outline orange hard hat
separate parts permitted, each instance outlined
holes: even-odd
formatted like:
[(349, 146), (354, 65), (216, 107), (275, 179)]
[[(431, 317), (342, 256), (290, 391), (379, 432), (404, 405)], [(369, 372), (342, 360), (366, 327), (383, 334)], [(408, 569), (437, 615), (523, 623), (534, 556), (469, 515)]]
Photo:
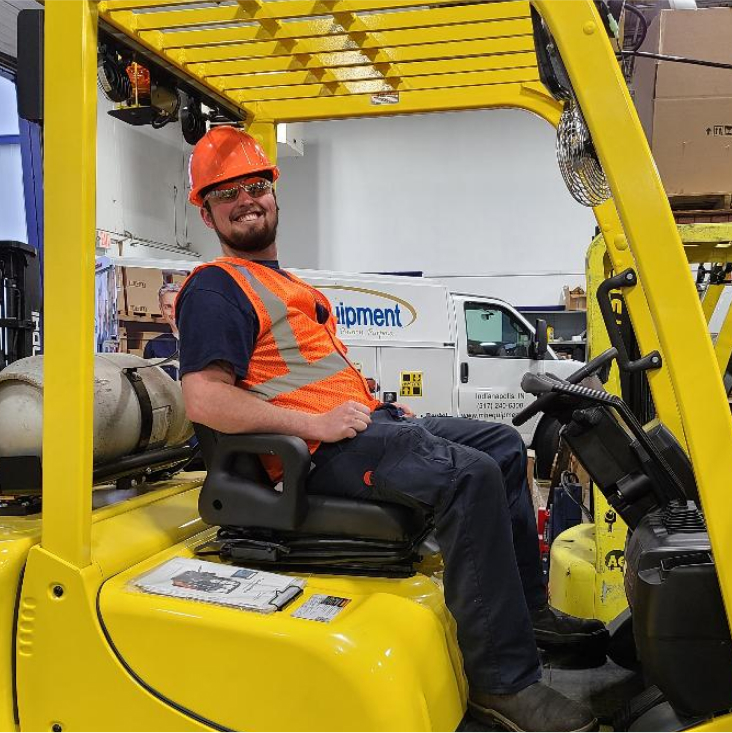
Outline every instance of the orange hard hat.
[(195, 146), (189, 161), (189, 170), (190, 188), (189, 201), (199, 207), (203, 205), (202, 191), (212, 186), (247, 175), (264, 172), (271, 172), (273, 182), (278, 179), (279, 173), (277, 166), (272, 165), (261, 146), (253, 137), (239, 129), (226, 125), (212, 128)]

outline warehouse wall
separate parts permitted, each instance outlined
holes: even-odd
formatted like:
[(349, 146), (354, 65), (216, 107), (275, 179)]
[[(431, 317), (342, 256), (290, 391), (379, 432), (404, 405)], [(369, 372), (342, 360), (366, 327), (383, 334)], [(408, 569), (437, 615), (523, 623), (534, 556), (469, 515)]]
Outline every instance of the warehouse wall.
[[(511, 282), (508, 298), (521, 305), (547, 305), (559, 302), (561, 284), (583, 284), (584, 253), (595, 227), (593, 213), (575, 203), (564, 187), (555, 162), (553, 129), (539, 118), (517, 111), (502, 110), (402, 118), (311, 123), (304, 128), (305, 157), (280, 158), (282, 172), (277, 195), (281, 206), (279, 240), (281, 259), (287, 266), (359, 271), (421, 271), (434, 275), (483, 275), (494, 277), (469, 286), (481, 292)], [(176, 122), (159, 131), (122, 124), (105, 114), (112, 105), (100, 99), (98, 175), (98, 228), (166, 244), (166, 248), (125, 247), (124, 255), (171, 257), (170, 246), (187, 244), (205, 260), (218, 255), (218, 242), (199, 220), (198, 212), (185, 202), (187, 191), (183, 189), (189, 152)], [(507, 281), (495, 275), (517, 275)]]
[(380, 271), (420, 270), (433, 275), (534, 275), (510, 278), (510, 298), (521, 305), (558, 303), (562, 285), (583, 283), (584, 255), (595, 228), (593, 212), (578, 205), (567, 192), (557, 167), (554, 149), (555, 130), (540, 118), (513, 109), (386, 119), (323, 122), (305, 125), (305, 157), (282, 161), (283, 177), (278, 189), (281, 208), (280, 250), (282, 260), (292, 266), (347, 270)]
[[(154, 243), (150, 248), (140, 245), (126, 246), (123, 255), (139, 257), (144, 256), (177, 257), (175, 250), (182, 249), (182, 257), (190, 258), (187, 248), (198, 249), (190, 243), (206, 240), (208, 231), (199, 219), (198, 212), (185, 202), (186, 196), (187, 163), (191, 148), (183, 139), (179, 123), (171, 123), (158, 131), (148, 127), (134, 127), (115, 119), (106, 113), (115, 106), (99, 94), (98, 110), (97, 181), (97, 229)], [(118, 254), (116, 247), (111, 254)]]

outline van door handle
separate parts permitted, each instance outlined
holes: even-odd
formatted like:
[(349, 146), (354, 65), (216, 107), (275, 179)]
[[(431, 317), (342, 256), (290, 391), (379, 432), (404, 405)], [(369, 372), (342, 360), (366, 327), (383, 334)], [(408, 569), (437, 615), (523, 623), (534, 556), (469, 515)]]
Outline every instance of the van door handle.
[(469, 371), (467, 362), (462, 362), (460, 366), (460, 377), (461, 383), (468, 383), (469, 376), (468, 378)]

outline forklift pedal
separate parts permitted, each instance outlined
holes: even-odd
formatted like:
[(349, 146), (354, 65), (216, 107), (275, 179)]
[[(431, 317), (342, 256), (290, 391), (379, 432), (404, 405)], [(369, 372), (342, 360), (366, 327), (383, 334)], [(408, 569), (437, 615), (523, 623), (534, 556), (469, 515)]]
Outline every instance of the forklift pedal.
[(630, 730), (630, 726), (653, 708), (665, 701), (665, 697), (661, 691), (655, 686), (651, 686), (625, 703), (613, 716), (612, 721), (612, 729), (618, 731), (625, 731)]

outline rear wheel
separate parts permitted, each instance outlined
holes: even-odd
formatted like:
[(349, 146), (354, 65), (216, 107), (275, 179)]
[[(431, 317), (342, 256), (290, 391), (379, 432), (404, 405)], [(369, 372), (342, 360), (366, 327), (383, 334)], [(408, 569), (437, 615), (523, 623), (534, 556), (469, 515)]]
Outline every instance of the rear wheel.
[(559, 445), (559, 432), (562, 425), (555, 418), (544, 416), (540, 422), (537, 428), (534, 440), (534, 446), (536, 458), (536, 469), (537, 477), (541, 480), (549, 480), (552, 467)]

